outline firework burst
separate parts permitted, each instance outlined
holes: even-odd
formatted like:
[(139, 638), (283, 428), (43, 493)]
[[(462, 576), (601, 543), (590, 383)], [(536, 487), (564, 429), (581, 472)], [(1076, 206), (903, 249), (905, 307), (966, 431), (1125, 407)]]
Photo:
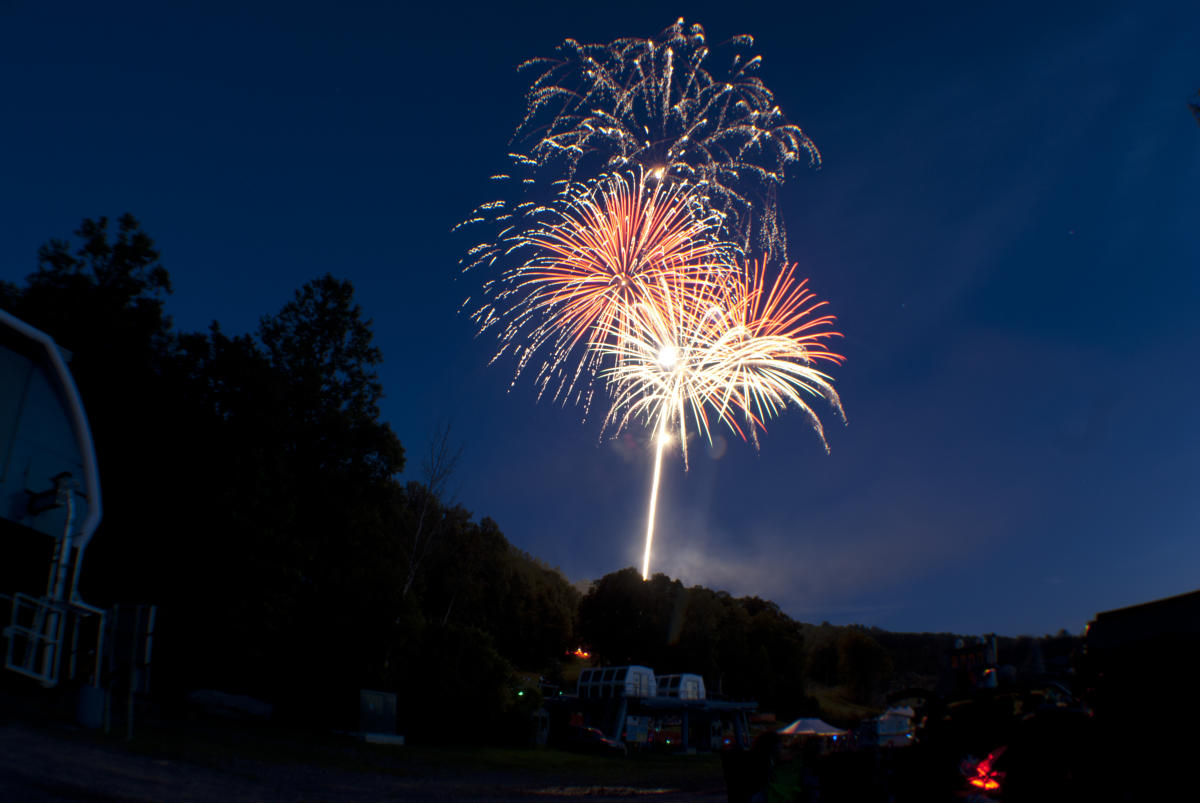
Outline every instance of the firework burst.
[(819, 362), (840, 363), (844, 357), (828, 349), (827, 341), (842, 335), (831, 328), (835, 316), (820, 313), (826, 302), (817, 300), (805, 280), (795, 280), (795, 264), (782, 270), (772, 281), (760, 262), (751, 262), (732, 281), (724, 275), (673, 286), (676, 277), (662, 277), (656, 303), (637, 303), (629, 313), (630, 326), (605, 348), (615, 359), (605, 373), (613, 388), (613, 402), (605, 424), (617, 433), (636, 420), (644, 420), (657, 431), (676, 432), (686, 461), (689, 417), (696, 433), (711, 440), (712, 420), (726, 425), (740, 437), (758, 444), (757, 431), (765, 429), (765, 422), (793, 405), (805, 411), (826, 448), (823, 426), (808, 400), (818, 397), (825, 398), (839, 415), (844, 414), (831, 378), (815, 366)]
[[(758, 448), (767, 421), (794, 406), (804, 411), (828, 452), (823, 425), (811, 402), (823, 397), (844, 420), (840, 399), (821, 363), (840, 364), (843, 357), (829, 349), (834, 319), (786, 261), (786, 239), (775, 201), (788, 164), (802, 160), (818, 164), (821, 155), (806, 134), (783, 117), (773, 95), (756, 73), (761, 62), (748, 35), (724, 42), (728, 68), (717, 75), (708, 68), (710, 52), (703, 27), (679, 20), (656, 38), (623, 38), (604, 45), (564, 40), (555, 57), (530, 60), (521, 67), (536, 72), (515, 137), (530, 146), (528, 153), (510, 153), (512, 171), (491, 177), (521, 195), (484, 203), (462, 224), (490, 224), (495, 234), (468, 251), (463, 270), (486, 271), (482, 300), (471, 313), (481, 332), (494, 332), (500, 344), (492, 362), (508, 355), (518, 363), (512, 381), (530, 371), (539, 395), (580, 403), (586, 416), (599, 387), (610, 402), (602, 428), (613, 435), (640, 422), (654, 434), (655, 454), (643, 567), (648, 578), (663, 453), (677, 439), (687, 468), (689, 440), (723, 425)], [(743, 259), (753, 247), (764, 253), (761, 262)], [(770, 277), (766, 264), (784, 264)]]
[(756, 74), (762, 58), (752, 53), (753, 37), (735, 36), (721, 47), (731, 53), (728, 69), (715, 76), (707, 67), (711, 51), (701, 25), (685, 26), (683, 18), (654, 38), (623, 38), (607, 44), (584, 44), (568, 38), (557, 49), (557, 57), (527, 60), (521, 67), (538, 72), (526, 95), (526, 115), (517, 131), (518, 138), (531, 142), (530, 157), (517, 158), (541, 166), (561, 163), (569, 177), (595, 163), (605, 172), (634, 165), (662, 170), (667, 177), (705, 187), (715, 206), (729, 216), (730, 229), (738, 232), (743, 247), (760, 246), (769, 254), (786, 258), (786, 239), (776, 207), (777, 188), (784, 182), (786, 165), (798, 161), (819, 164), (820, 152), (801, 128), (786, 121), (771, 91)]
[(496, 327), (501, 344), (497, 358), (510, 349), (518, 354), (517, 376), (539, 356), (536, 381), (539, 392), (568, 397), (573, 390), (587, 388), (606, 354), (620, 354), (604, 346), (628, 336), (630, 311), (641, 305), (662, 306), (664, 288), (687, 293), (716, 276), (735, 275), (739, 249), (720, 238), (721, 218), (687, 185), (663, 183), (641, 171), (603, 176), (590, 182), (568, 184), (557, 201), (547, 206), (531, 206), (494, 242), (478, 246), (468, 267), (504, 261), (511, 263), (496, 280), (485, 283), (486, 302), (474, 314), (482, 330)]
[(822, 422), (808, 400), (823, 396), (844, 420), (844, 412), (830, 376), (815, 367), (815, 362), (841, 363), (842, 356), (830, 350), (825, 342), (841, 335), (831, 328), (835, 316), (820, 313), (825, 303), (794, 277), (795, 264), (784, 268), (773, 281), (768, 279), (763, 263), (754, 262), (732, 281), (724, 275), (673, 285), (677, 276), (662, 276), (655, 302), (637, 302), (629, 312), (630, 325), (606, 347), (615, 359), (606, 374), (613, 388), (613, 401), (605, 425), (618, 432), (635, 420), (642, 420), (655, 432), (656, 451), (642, 575), (648, 577), (663, 448), (675, 433), (686, 465), (690, 418), (696, 431), (711, 441), (712, 423), (722, 423), (758, 447), (758, 430), (790, 405), (803, 409), (828, 452)]

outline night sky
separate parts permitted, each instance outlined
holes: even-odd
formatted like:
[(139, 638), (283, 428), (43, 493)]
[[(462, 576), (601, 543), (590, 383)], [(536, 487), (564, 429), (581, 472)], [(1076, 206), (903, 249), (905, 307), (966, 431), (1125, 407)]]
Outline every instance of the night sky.
[(654, 567), (688, 583), (769, 597), (801, 621), (858, 622), (897, 630), (1019, 633), (1076, 632), (1098, 611), (1200, 588), (1200, 315), (1200, 128), (1186, 105), (1200, 87), (1200, 5), (1193, 3), (630, 3), (488, 4), (479, 10), (459, 3), (58, 3), (0, 0), (0, 278), (18, 281), (34, 269), (38, 244), (71, 233), (83, 218), (134, 213), (159, 247), (176, 289), (167, 306), (178, 330), (250, 331), (306, 281), (328, 272), (352, 280), (383, 352), (384, 414), (408, 449), (410, 478), (438, 421), (449, 420), (464, 453), (453, 483), (459, 504), (496, 520), (511, 542), (582, 581), (640, 562), (652, 455), (643, 430), (609, 441), (580, 409), (536, 401), (531, 380), (509, 388), (513, 364), (487, 365), (496, 345), (457, 310), (481, 277), (459, 275), (458, 260), (474, 241), (450, 230), (491, 192), (486, 177), (504, 169), (527, 80), (514, 67), (569, 37), (591, 42), (656, 34), (682, 15), (705, 26), (711, 43), (750, 32), (780, 106), (821, 148), (821, 169), (793, 165), (782, 199), (792, 257), (838, 316), (847, 363), (834, 372), (850, 424), (822, 409), (832, 453), (827, 456), (802, 414), (770, 422), (759, 453), (736, 438), (694, 446), (687, 475), (677, 452), (665, 465)]

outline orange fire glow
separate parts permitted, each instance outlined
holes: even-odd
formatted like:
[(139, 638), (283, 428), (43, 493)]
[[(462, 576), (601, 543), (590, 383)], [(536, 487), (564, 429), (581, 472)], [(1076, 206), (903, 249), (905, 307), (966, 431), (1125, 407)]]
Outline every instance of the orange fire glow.
[(998, 790), (1001, 786), (1000, 782), (1006, 773), (993, 770), (993, 763), (1005, 752), (1006, 747), (1002, 747), (991, 753), (976, 766), (974, 775), (967, 780), (970, 785), (988, 791)]

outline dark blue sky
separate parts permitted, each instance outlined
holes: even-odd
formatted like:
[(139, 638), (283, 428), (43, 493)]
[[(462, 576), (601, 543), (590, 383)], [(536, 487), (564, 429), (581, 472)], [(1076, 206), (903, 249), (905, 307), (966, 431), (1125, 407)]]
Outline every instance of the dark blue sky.
[(486, 366), (493, 348), (456, 309), (479, 281), (458, 276), (457, 261), (471, 241), (449, 232), (487, 193), (523, 110), (520, 60), (549, 52), (567, 35), (587, 42), (656, 34), (681, 14), (704, 25), (712, 42), (751, 32), (781, 107), (822, 149), (823, 167), (791, 171), (783, 202), (792, 256), (839, 317), (847, 362), (836, 374), (850, 425), (827, 418), (831, 456), (798, 414), (771, 423), (760, 453), (732, 439), (721, 457), (697, 447), (687, 475), (677, 455), (666, 463), (655, 566), (685, 581), (773, 598), (800, 620), (871, 623), (892, 629), (1017, 633), (1077, 631), (1098, 611), (1200, 587), (1200, 377), (1200, 130), (1185, 104), (1200, 87), (1200, 7), (1192, 3), (609, 3), (585, 4), (218, 3), (54, 3), (0, 0), (0, 277), (17, 281), (32, 270), (38, 244), (73, 231), (82, 218), (133, 212), (158, 244), (176, 287), (168, 308), (180, 330), (202, 329), (215, 318), (230, 332), (249, 331), (306, 281), (327, 271), (353, 280), (383, 352), (384, 413), (409, 449), (411, 476), (435, 422), (449, 418), (465, 453), (455, 480), (460, 504), (497, 520), (511, 542), (582, 580), (639, 562), (651, 460), (644, 432), (610, 442), (576, 409), (536, 403), (529, 381), (507, 394), (511, 365)]

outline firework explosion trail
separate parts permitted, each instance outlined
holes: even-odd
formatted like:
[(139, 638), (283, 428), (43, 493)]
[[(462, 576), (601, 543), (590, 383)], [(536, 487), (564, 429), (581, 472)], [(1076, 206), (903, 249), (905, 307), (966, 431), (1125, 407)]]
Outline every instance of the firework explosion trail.
[(720, 239), (721, 219), (694, 189), (680, 184), (665, 185), (656, 175), (641, 172), (604, 175), (590, 182), (568, 184), (552, 205), (530, 207), (523, 215), (524, 225), (513, 225), (496, 241), (475, 246), (467, 269), (504, 259), (515, 260), (496, 280), (484, 284), (489, 301), (473, 314), (482, 331), (496, 326), (500, 331), (499, 359), (509, 348), (519, 352), (515, 380), (537, 354), (544, 355), (535, 380), (540, 395), (552, 387), (553, 398), (566, 398), (597, 372), (605, 339), (620, 339), (628, 329), (628, 312), (635, 303), (663, 303), (657, 296), (665, 276), (675, 276), (674, 283), (707, 281), (708, 276), (736, 273), (738, 248)]
[(733, 283), (689, 281), (682, 291), (671, 288), (672, 278), (665, 278), (659, 292), (665, 303), (639, 303), (630, 310), (630, 328), (603, 350), (612, 357), (613, 365), (604, 372), (613, 389), (613, 399), (605, 427), (619, 433), (637, 418), (677, 431), (686, 461), (687, 422), (689, 410), (697, 432), (711, 441), (710, 411), (740, 437), (757, 443), (756, 432), (791, 404), (804, 409), (825, 446), (823, 427), (805, 396), (825, 397), (841, 416), (841, 403), (829, 376), (813, 366), (818, 360), (840, 364), (844, 357), (827, 349), (824, 341), (842, 335), (830, 328), (836, 318), (830, 314), (817, 314), (826, 303), (817, 299), (804, 280), (795, 280), (795, 264), (786, 268), (771, 282), (761, 263), (750, 262)]
[(728, 68), (716, 74), (707, 67), (711, 51), (703, 27), (680, 19), (655, 38), (622, 38), (607, 44), (584, 44), (569, 38), (557, 47), (557, 56), (528, 60), (521, 67), (538, 73), (526, 94), (526, 115), (517, 131), (517, 138), (532, 143), (529, 157), (517, 157), (532, 166), (562, 165), (569, 178), (595, 164), (603, 172), (635, 165), (661, 170), (669, 178), (705, 187), (715, 206), (728, 216), (729, 229), (736, 232), (743, 247), (760, 246), (770, 255), (786, 259), (786, 238), (776, 204), (778, 187), (784, 183), (786, 165), (803, 160), (812, 166), (820, 163), (820, 151), (800, 127), (786, 121), (771, 91), (757, 74), (762, 58), (753, 54), (753, 36), (737, 35), (717, 48), (729, 54)]
[[(805, 412), (828, 453), (823, 427), (809, 400), (822, 396), (845, 419), (831, 378), (814, 363), (843, 361), (826, 346), (834, 319), (787, 264), (785, 234), (775, 201), (788, 164), (803, 159), (819, 165), (820, 153), (804, 132), (784, 118), (770, 90), (755, 73), (761, 63), (750, 36), (736, 36), (723, 45), (732, 54), (727, 71), (718, 77), (706, 66), (710, 51), (703, 27), (679, 20), (656, 38), (623, 38), (603, 45), (564, 40), (556, 57), (530, 60), (521, 66), (538, 72), (526, 94), (526, 112), (514, 138), (530, 144), (529, 154), (509, 153), (514, 172), (491, 177), (521, 190), (523, 199), (502, 198), (481, 205), (460, 225), (490, 224), (496, 233), (467, 252), (463, 271), (495, 271), (483, 284), (483, 300), (471, 314), (480, 331), (496, 332), (500, 345), (491, 362), (511, 353), (517, 361), (513, 384), (525, 370), (533, 370), (538, 394), (581, 404), (587, 416), (599, 378), (611, 401), (602, 428), (615, 434), (640, 421), (653, 433), (655, 453), (642, 572), (648, 578), (663, 457), (667, 444), (677, 437), (687, 470), (690, 431), (711, 441), (712, 427), (722, 424), (758, 448), (758, 430), (793, 404)], [(759, 262), (743, 259), (753, 246), (764, 254)], [(784, 265), (773, 280), (767, 276), (767, 263)], [(556, 190), (551, 199), (539, 195), (547, 183)]]
[(844, 419), (842, 405), (829, 376), (813, 366), (818, 360), (840, 364), (843, 358), (826, 347), (825, 341), (841, 334), (830, 328), (835, 317), (818, 313), (825, 304), (794, 277), (795, 265), (785, 268), (772, 283), (761, 263), (750, 263), (734, 282), (681, 282), (682, 290), (672, 291), (673, 277), (664, 277), (659, 296), (666, 304), (640, 303), (631, 310), (631, 326), (609, 349), (614, 363), (605, 373), (615, 392), (606, 425), (618, 432), (635, 419), (645, 419), (657, 436), (655, 466), (649, 508), (643, 574), (648, 579), (663, 448), (672, 430), (677, 432), (686, 468), (689, 411), (696, 430), (711, 442), (711, 418), (758, 446), (757, 431), (765, 428), (765, 421), (792, 405), (803, 409), (828, 452), (822, 422), (805, 397), (824, 397)]

